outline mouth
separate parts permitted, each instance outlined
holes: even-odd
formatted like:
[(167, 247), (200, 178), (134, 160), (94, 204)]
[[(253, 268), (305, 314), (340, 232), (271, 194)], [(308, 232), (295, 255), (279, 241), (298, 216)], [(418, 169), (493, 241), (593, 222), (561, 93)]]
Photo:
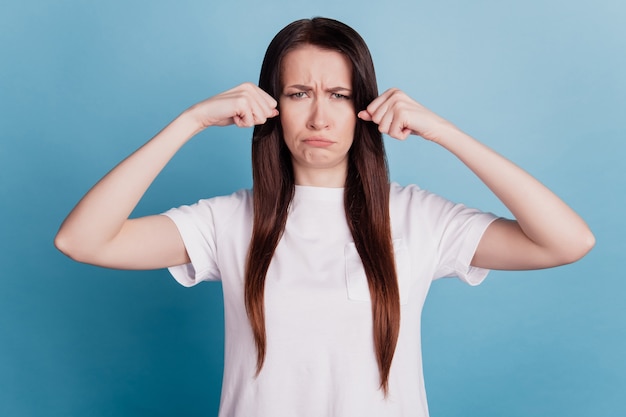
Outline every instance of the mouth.
[(326, 147), (330, 146), (334, 144), (334, 141), (331, 140), (326, 138), (320, 137), (311, 137), (306, 139), (302, 141), (306, 144), (310, 146), (317, 147)]

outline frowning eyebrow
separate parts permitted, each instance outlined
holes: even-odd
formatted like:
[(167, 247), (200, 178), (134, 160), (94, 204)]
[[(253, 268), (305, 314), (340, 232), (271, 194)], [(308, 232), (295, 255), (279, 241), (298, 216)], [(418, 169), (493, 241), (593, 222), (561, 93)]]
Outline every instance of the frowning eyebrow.
[[(313, 90), (313, 87), (305, 85), (297, 84), (293, 84), (295, 85), (290, 85), (285, 87), (285, 89), (294, 89), (302, 91), (309, 91)], [(350, 93), (351, 89), (345, 87), (337, 86), (338, 87), (334, 87), (326, 89), (327, 92), (334, 93), (345, 92)]]

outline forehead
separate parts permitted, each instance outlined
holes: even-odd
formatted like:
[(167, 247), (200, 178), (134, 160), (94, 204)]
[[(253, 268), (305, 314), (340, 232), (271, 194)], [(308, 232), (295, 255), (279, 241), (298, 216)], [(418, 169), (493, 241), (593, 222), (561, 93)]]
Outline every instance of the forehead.
[(281, 65), (281, 77), (283, 86), (293, 83), (304, 84), (335, 84), (350, 87), (352, 78), (352, 65), (348, 57), (337, 51), (321, 48), (310, 44), (306, 44), (298, 47), (290, 51), (283, 57)]

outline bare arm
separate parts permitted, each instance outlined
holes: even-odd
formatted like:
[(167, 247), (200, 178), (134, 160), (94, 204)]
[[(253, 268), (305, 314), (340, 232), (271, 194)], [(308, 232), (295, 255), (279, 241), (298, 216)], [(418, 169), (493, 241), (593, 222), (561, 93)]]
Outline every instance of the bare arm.
[(195, 105), (185, 111), (153, 138), (114, 168), (88, 191), (64, 221), (55, 239), (56, 248), (77, 261), (108, 267), (126, 269), (154, 269), (190, 262), (183, 243), (175, 224), (167, 217), (158, 215), (129, 219), (130, 214), (155, 178), (181, 147), (196, 134), (207, 127), (234, 124), (247, 127), (264, 123), (266, 119), (277, 115), (276, 101), (253, 84), (246, 83)]
[(444, 147), (456, 156), (486, 184), (514, 215), (515, 220), (497, 220), (489, 226), (482, 238), (472, 261), (472, 265), (492, 269), (535, 269), (556, 266), (576, 261), (585, 255), (595, 244), (594, 236), (584, 221), (556, 195), (532, 176), (502, 156), (458, 129), (457, 127), (428, 110), (397, 89), (390, 89), (373, 101), (367, 109), (359, 113), (360, 118), (378, 123), (380, 131), (402, 141), (412, 134), (419, 135)]

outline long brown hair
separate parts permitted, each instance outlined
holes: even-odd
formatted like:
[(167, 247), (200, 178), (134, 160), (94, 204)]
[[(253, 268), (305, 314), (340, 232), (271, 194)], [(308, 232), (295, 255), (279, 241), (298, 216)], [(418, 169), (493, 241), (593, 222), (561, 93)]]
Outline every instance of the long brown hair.
[[(347, 175), (344, 194), (344, 202), (346, 218), (367, 277), (372, 305), (373, 339), (383, 392), (387, 395), (389, 373), (398, 337), (400, 321), (400, 305), (391, 234), (389, 211), (389, 186), (387, 162), (382, 137), (375, 124), (357, 119), (354, 140), (349, 153)], [(264, 305), (264, 288), (266, 274), (275, 250), (285, 227), (289, 205), (294, 195), (294, 177), (291, 156), (284, 142), (280, 121), (275, 118), (254, 128), (252, 144), (253, 189), (253, 231), (247, 260), (245, 282), (245, 303), (257, 349), (257, 374), (261, 369), (265, 358), (266, 344)], [(259, 87), (278, 100), (282, 90), (280, 69), (283, 57), (290, 51), (304, 44), (309, 44), (343, 53), (352, 62), (352, 98), (356, 111), (364, 109), (378, 94), (373, 62), (365, 42), (357, 32), (343, 23), (328, 18), (314, 18), (295, 21), (280, 31), (269, 45), (261, 68)]]

